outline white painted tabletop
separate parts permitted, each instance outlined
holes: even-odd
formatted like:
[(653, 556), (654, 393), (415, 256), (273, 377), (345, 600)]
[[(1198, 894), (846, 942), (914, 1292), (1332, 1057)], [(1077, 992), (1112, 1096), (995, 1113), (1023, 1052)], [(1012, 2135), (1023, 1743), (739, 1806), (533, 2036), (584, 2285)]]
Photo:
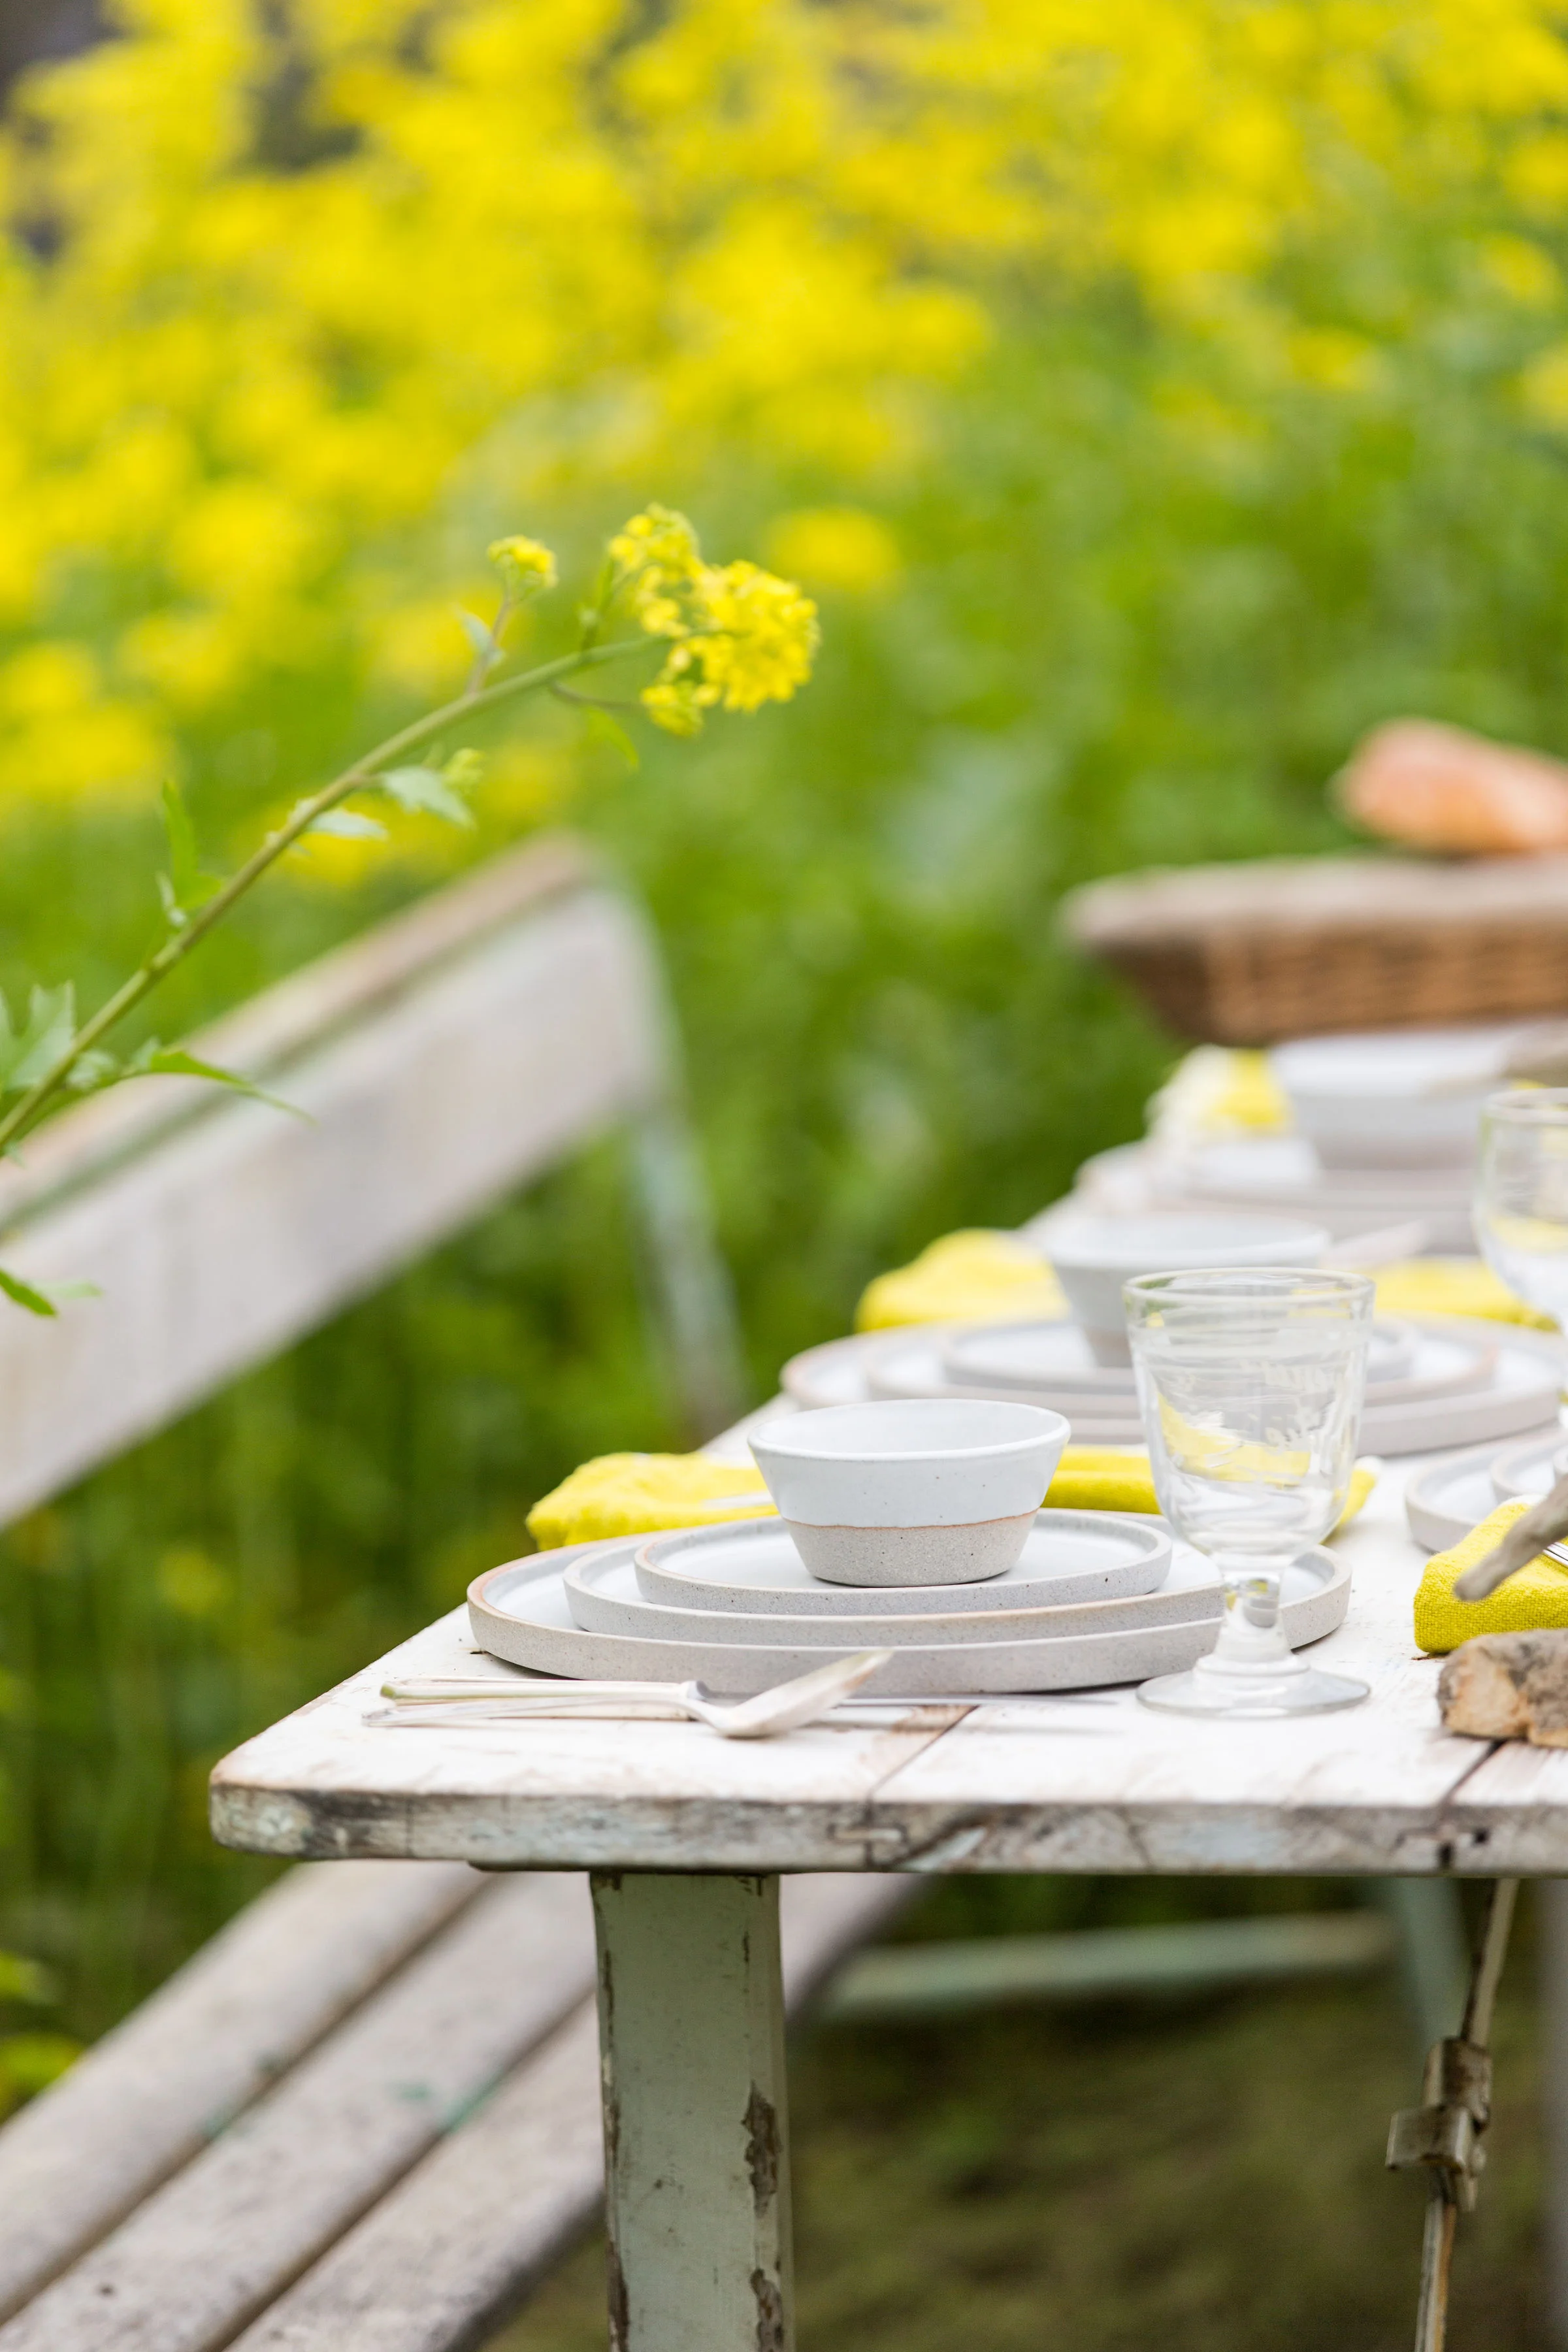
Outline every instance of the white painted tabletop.
[(497, 1727), (384, 1728), (363, 1723), (386, 1676), (486, 1670), (461, 1608), (230, 1754), (213, 1774), (213, 1829), (222, 1843), (286, 1856), (448, 1858), (493, 1864), (757, 1872), (847, 1870), (1179, 1873), (1568, 1874), (1568, 1753), (1446, 1736), (1435, 1705), (1438, 1661), (1420, 1656), (1412, 1635), (1412, 1600), (1425, 1558), (1405, 1526), (1403, 1486), (1433, 1455), (1392, 1462), (1359, 1518), (1335, 1542), (1353, 1566), (1352, 1597), (1342, 1628), (1313, 1648), (1314, 1661), (1368, 1680), (1371, 1700), (1342, 1714), (1270, 1723), (1206, 1724), (1141, 1709), (1130, 1687), (1019, 1703), (862, 1709), (771, 1741), (730, 1742), (698, 1724), (538, 1720)]

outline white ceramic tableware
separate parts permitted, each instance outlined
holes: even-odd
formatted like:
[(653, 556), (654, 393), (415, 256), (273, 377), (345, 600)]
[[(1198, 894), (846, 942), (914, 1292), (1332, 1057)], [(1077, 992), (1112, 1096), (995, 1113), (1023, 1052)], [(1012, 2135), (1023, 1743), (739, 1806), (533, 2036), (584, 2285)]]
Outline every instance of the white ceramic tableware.
[[(778, 1622), (769, 1628), (772, 1638), (755, 1644), (713, 1641), (699, 1631), (680, 1642), (587, 1633), (575, 1624), (568, 1608), (563, 1570), (574, 1560), (619, 1549), (629, 1568), (640, 1538), (540, 1555), (489, 1571), (468, 1588), (468, 1618), (477, 1643), (495, 1656), (544, 1675), (658, 1682), (700, 1678), (715, 1693), (741, 1695), (760, 1691), (849, 1652), (823, 1623), (823, 1643), (781, 1642)], [(1170, 1581), (1201, 1578), (1212, 1596), (1212, 1613), (1185, 1622), (1047, 1638), (900, 1646), (872, 1678), (867, 1692), (888, 1699), (1079, 1689), (1130, 1681), (1190, 1665), (1214, 1643), (1221, 1605), (1219, 1580), (1209, 1564), (1178, 1547)], [(1287, 1574), (1282, 1614), (1292, 1644), (1306, 1644), (1333, 1632), (1343, 1620), (1352, 1585), (1348, 1559), (1326, 1549), (1305, 1554)], [(1102, 1604), (1108, 1619), (1128, 1605)]]
[[(823, 1582), (809, 1571), (789, 1530), (775, 1521), (753, 1520), (742, 1524), (674, 1531), (644, 1538), (635, 1556), (639, 1591), (648, 1601), (752, 1616), (889, 1617), (929, 1614), (942, 1598), (930, 1587), (856, 1588)], [(947, 1605), (968, 1615), (1088, 1603), (1152, 1592), (1163, 1584), (1171, 1566), (1171, 1538), (1162, 1520), (1151, 1516), (1047, 1508), (1038, 1514), (1016, 1561), (997, 1577), (964, 1586)]]
[(1316, 1266), (1331, 1244), (1327, 1229), (1289, 1217), (1177, 1211), (1121, 1216), (1075, 1210), (1069, 1205), (1040, 1229), (1054, 1268), (1098, 1363), (1126, 1365), (1130, 1360), (1121, 1294), (1124, 1284), (1141, 1275), (1203, 1268), (1228, 1269), (1258, 1265)]
[(869, 1650), (812, 1670), (737, 1704), (715, 1702), (697, 1681), (666, 1685), (601, 1681), (564, 1683), (552, 1687), (504, 1683), (498, 1678), (424, 1680), (383, 1685), (383, 1695), (395, 1705), (364, 1719), (382, 1726), (462, 1727), (550, 1717), (697, 1720), (728, 1738), (763, 1738), (814, 1723), (847, 1697), (888, 1663), (888, 1652)]
[(954, 1400), (878, 1402), (829, 1408), (771, 1424), (751, 1438), (752, 1454), (808, 1568), (817, 1576), (839, 1584), (903, 1586), (967, 1583), (997, 1575), (1011, 1567), (1022, 1549), (1068, 1439), (1069, 1424), (1061, 1415), (1029, 1404)]
[(1276, 1047), (1269, 1057), (1273, 1074), (1289, 1101), (1298, 1132), (1310, 1142), (1324, 1168), (1425, 1169), (1468, 1166), (1473, 1153), (1482, 1106), (1488, 1093), (1501, 1083), (1510, 1051), (1523, 1033), (1516, 1027), (1346, 1034), (1299, 1040)]
[[(996, 1609), (972, 1606), (978, 1586), (925, 1589), (923, 1614), (884, 1613), (864, 1607), (854, 1615), (781, 1614), (769, 1610), (740, 1614), (734, 1608), (701, 1606), (689, 1597), (677, 1604), (644, 1597), (636, 1561), (621, 1554), (576, 1563), (562, 1572), (568, 1610), (584, 1632), (668, 1640), (697, 1638), (727, 1644), (794, 1646), (823, 1643), (902, 1649), (959, 1644), (965, 1648), (1186, 1622), (1212, 1615), (1212, 1587), (1195, 1555), (1189, 1554), (1181, 1574), (1174, 1573), (1169, 1550), (1158, 1591), (1026, 1608)], [(773, 1530), (774, 1546), (789, 1542), (785, 1530)]]

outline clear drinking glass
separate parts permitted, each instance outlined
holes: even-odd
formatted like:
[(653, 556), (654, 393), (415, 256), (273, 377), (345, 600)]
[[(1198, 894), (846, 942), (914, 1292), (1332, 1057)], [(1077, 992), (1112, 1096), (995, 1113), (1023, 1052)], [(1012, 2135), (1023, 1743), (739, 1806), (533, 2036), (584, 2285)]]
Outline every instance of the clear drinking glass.
[(1504, 1091), (1489, 1097), (1482, 1115), (1473, 1223), (1478, 1245), (1487, 1263), (1519, 1297), (1568, 1329), (1568, 1089), (1540, 1087)]
[(1280, 1618), (1280, 1587), (1285, 1569), (1331, 1531), (1343, 1511), (1354, 1461), (1373, 1319), (1373, 1285), (1363, 1276), (1292, 1268), (1183, 1272), (1141, 1276), (1123, 1286), (1128, 1328), (1154, 1482), (1163, 1513), (1179, 1535), (1213, 1559), (1223, 1583), (1225, 1610), (1216, 1647), (1190, 1671), (1143, 1684), (1138, 1696), (1152, 1706), (1186, 1713), (1253, 1718), (1343, 1708), (1368, 1696), (1365, 1684), (1312, 1667), (1290, 1650)]

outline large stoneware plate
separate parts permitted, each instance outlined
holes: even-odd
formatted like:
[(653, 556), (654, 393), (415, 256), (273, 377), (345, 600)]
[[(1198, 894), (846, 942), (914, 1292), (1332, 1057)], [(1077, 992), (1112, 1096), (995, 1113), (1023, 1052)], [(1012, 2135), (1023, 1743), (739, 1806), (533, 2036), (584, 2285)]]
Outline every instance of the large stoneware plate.
[(1568, 1433), (1555, 1423), (1529, 1439), (1501, 1447), (1492, 1444), (1470, 1449), (1428, 1467), (1412, 1479), (1405, 1492), (1406, 1518), (1415, 1540), (1430, 1550), (1445, 1549), (1459, 1541), (1502, 1501), (1516, 1496), (1542, 1496), (1554, 1482), (1553, 1459), (1568, 1446)]
[[(1474, 1318), (1409, 1318), (1415, 1343), (1406, 1372), (1370, 1388), (1359, 1438), (1361, 1449), (1390, 1456), (1511, 1437), (1557, 1422), (1562, 1375), (1559, 1342), (1552, 1336)], [(952, 1379), (949, 1367), (953, 1346), (977, 1339), (984, 1326), (931, 1324), (837, 1341), (792, 1360), (782, 1376), (786, 1393), (805, 1407), (879, 1398), (1001, 1397), (1037, 1403), (1067, 1415), (1077, 1444), (1142, 1444), (1142, 1424), (1125, 1371), (1120, 1387), (1101, 1390)]]
[(771, 1519), (645, 1537), (636, 1555), (637, 1586), (642, 1599), (675, 1607), (752, 1615), (847, 1617), (1009, 1612), (1106, 1601), (1152, 1592), (1164, 1581), (1171, 1565), (1172, 1539), (1163, 1520), (1149, 1516), (1080, 1510), (1041, 1510), (1016, 1564), (1002, 1575), (960, 1586), (853, 1588), (822, 1581), (808, 1570), (785, 1527)]
[[(719, 1695), (748, 1696), (869, 1644), (839, 1639), (806, 1643), (793, 1637), (752, 1643), (712, 1639), (706, 1633), (669, 1639), (587, 1632), (575, 1623), (568, 1605), (563, 1571), (581, 1561), (619, 1553), (635, 1593), (634, 1553), (644, 1538), (635, 1537), (603, 1545), (572, 1547), (488, 1571), (468, 1589), (469, 1619), (476, 1641), (488, 1652), (511, 1664), (553, 1676), (643, 1681), (700, 1680)], [(1130, 1682), (1190, 1666), (1214, 1644), (1219, 1605), (1218, 1586), (1214, 1587), (1213, 1615), (1181, 1622), (1013, 1640), (973, 1640), (899, 1647), (866, 1688), (887, 1696), (973, 1696), (1083, 1688)], [(1342, 1622), (1350, 1594), (1349, 1565), (1325, 1549), (1307, 1553), (1286, 1576), (1283, 1618), (1293, 1647), (1319, 1640)], [(773, 1635), (790, 1620), (767, 1625)]]
[(1211, 1567), (1194, 1553), (1186, 1552), (1155, 1591), (1123, 1598), (1011, 1611), (965, 1609), (961, 1601), (976, 1588), (926, 1588), (927, 1613), (895, 1615), (870, 1611), (829, 1618), (715, 1610), (651, 1601), (642, 1596), (636, 1563), (622, 1557), (581, 1563), (563, 1571), (568, 1610), (584, 1631), (674, 1640), (693, 1635), (731, 1644), (815, 1644), (826, 1641), (854, 1648), (970, 1646), (981, 1643), (1052, 1640), (1110, 1633), (1142, 1627), (1213, 1621), (1218, 1611), (1218, 1586)]

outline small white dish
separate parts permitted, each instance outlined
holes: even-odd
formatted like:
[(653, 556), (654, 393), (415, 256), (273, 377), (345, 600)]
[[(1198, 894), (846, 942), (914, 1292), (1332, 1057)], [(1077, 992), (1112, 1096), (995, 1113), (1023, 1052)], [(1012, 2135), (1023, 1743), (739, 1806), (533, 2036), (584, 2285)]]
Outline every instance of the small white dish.
[(1177, 1211), (1113, 1216), (1073, 1209), (1069, 1204), (1058, 1217), (1043, 1221), (1039, 1235), (1098, 1363), (1122, 1366), (1130, 1362), (1121, 1294), (1123, 1284), (1136, 1276), (1192, 1268), (1232, 1268), (1257, 1265), (1317, 1266), (1331, 1243), (1327, 1229), (1289, 1217)]
[[(1159, 1589), (1050, 1602), (1044, 1606), (997, 1608), (973, 1605), (984, 1586), (924, 1589), (922, 1613), (893, 1613), (868, 1605), (882, 1596), (860, 1591), (847, 1597), (860, 1604), (856, 1613), (829, 1616), (709, 1606), (688, 1594), (678, 1601), (647, 1597), (637, 1561), (618, 1553), (574, 1564), (563, 1571), (563, 1588), (572, 1619), (586, 1633), (668, 1640), (694, 1637), (741, 1646), (843, 1643), (861, 1648), (932, 1648), (1062, 1639), (1078, 1635), (1193, 1622), (1216, 1614), (1217, 1590), (1209, 1563), (1185, 1549), (1180, 1568), (1173, 1567), (1167, 1538)], [(769, 1528), (774, 1555), (790, 1543), (785, 1530)]]
[(1290, 1105), (1298, 1132), (1311, 1143), (1324, 1169), (1468, 1167), (1474, 1152), (1481, 1108), (1488, 1094), (1501, 1084), (1509, 1055), (1524, 1032), (1516, 1026), (1452, 1030), (1359, 1033), (1298, 1040), (1275, 1048), (1269, 1057), (1273, 1073)]
[[(928, 1615), (939, 1601), (931, 1587), (850, 1588), (824, 1582), (810, 1573), (789, 1530), (774, 1521), (754, 1520), (727, 1526), (673, 1531), (643, 1538), (635, 1555), (638, 1590), (648, 1601), (739, 1614), (827, 1617)], [(1170, 1571), (1172, 1539), (1163, 1521), (1152, 1516), (1047, 1508), (1038, 1513), (1016, 1563), (997, 1577), (963, 1587), (946, 1605), (969, 1615), (1025, 1611), (1152, 1593)]]
[(859, 1586), (924, 1586), (979, 1581), (1007, 1570), (1022, 1549), (1069, 1434), (1065, 1417), (1029, 1404), (959, 1399), (883, 1402), (832, 1407), (772, 1424), (751, 1438), (753, 1458), (810, 1571), (830, 1582)]

